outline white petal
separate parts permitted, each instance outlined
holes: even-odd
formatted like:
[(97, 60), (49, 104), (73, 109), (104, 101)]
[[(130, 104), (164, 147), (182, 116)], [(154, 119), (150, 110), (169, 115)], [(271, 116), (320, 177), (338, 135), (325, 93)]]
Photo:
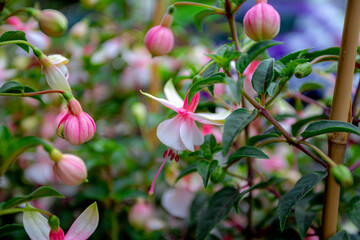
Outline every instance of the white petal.
[(181, 139), (180, 134), (180, 127), (183, 120), (183, 118), (181, 115), (177, 115), (177, 116), (171, 119), (165, 120), (164, 122), (160, 123), (157, 129), (157, 136), (162, 143), (176, 150), (185, 150), (187, 149), (184, 145)]
[(213, 113), (194, 113), (190, 115), (189, 116), (193, 119), (200, 122), (201, 123), (206, 124), (219, 125), (223, 125), (225, 121), (226, 117), (228, 117), (229, 116), (231, 112), (229, 111), (225, 111), (227, 112)]
[(169, 190), (168, 190), (163, 194), (161, 199), (161, 203), (165, 210), (166, 210), (172, 215), (176, 217), (182, 218), (186, 218), (189, 214), (189, 209), (194, 196), (195, 195), (191, 192), (185, 189), (171, 189)]
[(170, 102), (177, 107), (180, 108), (183, 106), (183, 102), (184, 102), (178, 94), (175, 88), (171, 79), (165, 84), (164, 88), (164, 92), (166, 97), (169, 101)]
[(193, 123), (192, 128), (193, 140), (193, 144), (196, 145), (202, 145), (204, 141), (204, 137), (200, 130), (196, 124), (194, 120)]
[(93, 204), (92, 204), (84, 211), (82, 213), (76, 220), (72, 225), (69, 230), (65, 236), (65, 240), (87, 240), (96, 229), (98, 225), (99, 219), (99, 215), (97, 205), (95, 201)]
[(70, 61), (65, 57), (59, 54), (55, 54), (53, 55), (49, 55), (48, 57), (51, 63), (55, 65), (66, 64)]
[(36, 211), (26, 211), (26, 207), (24, 210), (23, 217), (23, 223), (25, 230), (27, 234), (30, 238), (32, 240), (47, 240), (49, 239), (50, 227), (46, 218)]
[(194, 146), (193, 139), (194, 141), (193, 134), (193, 126), (194, 120), (188, 117), (187, 116), (181, 124), (180, 129), (180, 136), (183, 143), (188, 150), (193, 151), (194, 151)]
[(66, 91), (71, 92), (71, 89), (67, 80), (65, 77), (65, 76), (59, 68), (55, 66), (50, 66), (42, 69), (45, 75), (46, 80), (51, 89), (63, 90)]
[(158, 98), (151, 95), (147, 93), (143, 92), (140, 89), (140, 92), (144, 95), (153, 99), (159, 102), (170, 109), (174, 110), (174, 111), (178, 112), (178, 107), (176, 106), (172, 103), (165, 99)]

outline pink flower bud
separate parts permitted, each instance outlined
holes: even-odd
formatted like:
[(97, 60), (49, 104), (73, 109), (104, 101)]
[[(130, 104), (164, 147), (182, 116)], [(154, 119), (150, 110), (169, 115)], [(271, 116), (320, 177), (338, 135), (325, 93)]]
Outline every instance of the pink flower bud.
[(63, 154), (61, 159), (56, 162), (54, 166), (54, 171), (56, 175), (60, 180), (66, 184), (71, 185), (78, 185), (85, 181), (87, 177), (87, 169), (85, 164), (83, 160), (80, 158), (74, 155), (70, 154)]
[(145, 228), (146, 226), (147, 221), (149, 221), (153, 216), (153, 208), (147, 203), (142, 199), (139, 199), (137, 203), (130, 209), (128, 216), (129, 222), (133, 227), (140, 228)]
[(171, 51), (174, 45), (174, 36), (170, 28), (170, 27), (172, 20), (172, 15), (168, 14), (166, 14), (163, 19), (161, 24), (153, 27), (146, 34), (144, 42), (150, 53), (154, 56), (160, 56), (165, 55)]
[(67, 29), (68, 22), (66, 17), (60, 12), (56, 10), (51, 9), (47, 9), (45, 10), (39, 11), (39, 12), (35, 14), (35, 18), (38, 20), (41, 31), (50, 36), (54, 37), (58, 37), (62, 36)]
[(51, 230), (49, 236), (49, 240), (64, 240), (65, 238), (63, 230), (60, 228), (56, 230)]
[(246, 13), (243, 21), (244, 27), (245, 32), (248, 37), (257, 42), (264, 40), (270, 40), (277, 36), (279, 32), (280, 28), (280, 17), (277, 11), (269, 4), (268, 5), (266, 0), (257, 0), (255, 5)]
[(57, 134), (61, 137), (65, 139), (69, 142), (74, 145), (78, 145), (86, 142), (90, 140), (94, 136), (96, 128), (95, 124), (92, 118), (87, 113), (83, 112), (82, 108), (80, 104), (76, 99), (73, 99), (68, 102), (68, 113), (63, 117), (58, 126), (57, 130)]

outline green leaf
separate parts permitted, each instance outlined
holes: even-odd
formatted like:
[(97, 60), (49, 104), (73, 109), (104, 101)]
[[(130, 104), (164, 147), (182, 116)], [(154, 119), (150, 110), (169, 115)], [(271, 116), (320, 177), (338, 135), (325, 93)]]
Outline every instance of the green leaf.
[(0, 238), (1, 238), (10, 234), (14, 232), (16, 232), (24, 230), (24, 229), (23, 225), (19, 224), (6, 224), (8, 225), (1, 226), (0, 229)]
[(267, 88), (267, 93), (268, 93), (270, 97), (274, 96), (278, 88), (279, 82), (271, 82), (269, 85), (268, 90)]
[(232, 187), (226, 187), (215, 193), (215, 195), (211, 199), (208, 207), (206, 211), (200, 216), (198, 221), (196, 239), (203, 240), (217, 224), (226, 217), (227, 217), (232, 207), (239, 197), (239, 193), (238, 190)]
[(241, 108), (236, 110), (227, 117), (225, 121), (223, 135), (223, 155), (225, 156), (229, 150), (236, 136), (251, 122), (256, 118), (258, 112), (255, 109), (251, 114), (247, 109), (243, 108)]
[(294, 60), (300, 57), (308, 52), (311, 48), (306, 49), (302, 50), (301, 50), (294, 52), (282, 57), (283, 58), (279, 59), (279, 62), (283, 63), (285, 65), (292, 60)]
[(328, 240), (350, 240), (350, 238), (348, 234), (345, 230), (341, 230)]
[(225, 74), (223, 73), (217, 73), (209, 77), (195, 82), (190, 88), (188, 96), (188, 101), (190, 102), (193, 96), (199, 91), (203, 88), (204, 88), (217, 83), (226, 83), (225, 78)]
[[(20, 83), (16, 81), (9, 81), (0, 87), (0, 93), (28, 93), (35, 92), (35, 90), (28, 86), (25, 86)], [(32, 96), (32, 98), (36, 99), (43, 103), (44, 103), (42, 99), (39, 95), (35, 96)]]
[(360, 135), (360, 128), (346, 122), (330, 120), (319, 120), (321, 121), (314, 122), (310, 124), (309, 125), (304, 131), (301, 135), (304, 138), (308, 138), (323, 134), (335, 132), (346, 132), (353, 133), (359, 135)]
[(295, 205), (298, 201), (305, 197), (313, 188), (327, 176), (327, 172), (323, 172), (321, 173), (313, 173), (307, 174), (300, 179), (291, 190), (282, 197), (279, 202), (278, 207), (278, 211), (280, 222), (280, 228), (282, 232), (285, 228), (286, 220), (291, 210)]
[(274, 60), (275, 59), (271, 58), (265, 60), (261, 62), (255, 70), (253, 75), (252, 78), (252, 85), (255, 91), (260, 95), (265, 94), (268, 87), (273, 77), (274, 73)]
[(206, 69), (202, 75), (203, 78), (207, 78), (213, 75), (218, 72), (220, 68), (218, 64), (213, 60), (210, 60), (209, 62), (204, 65), (210, 64), (208, 63), (212, 61), (212, 64)]
[(244, 80), (247, 78), (244, 76), (237, 81), (236, 82), (233, 78), (227, 77), (225, 78), (229, 86), (230, 92), (236, 103), (239, 103), (241, 99), (242, 88), (243, 86)]
[(206, 188), (208, 184), (209, 179), (211, 175), (214, 171), (218, 165), (218, 161), (216, 160), (211, 161), (211, 164), (209, 161), (201, 160), (197, 165), (197, 170), (201, 177), (203, 181), (204, 187)]
[(317, 215), (317, 213), (316, 212), (308, 211), (304, 211), (304, 206), (299, 206), (301, 207), (295, 207), (295, 217), (297, 226), (299, 230), (299, 232), (301, 239), (304, 239), (306, 235), (308, 230), (312, 224), (315, 219)]
[(308, 59), (296, 59), (287, 63), (285, 67), (282, 70), (282, 76), (288, 78), (289, 78), (294, 74), (295, 70), (296, 67), (300, 64), (302, 64), (308, 62)]
[(206, 9), (208, 10), (204, 10), (199, 12), (194, 15), (194, 23), (199, 32), (203, 31), (202, 30), (202, 26), (203, 20), (207, 17), (211, 15), (216, 14), (216, 11), (214, 10)]
[(8, 200), (1, 206), (3, 208), (1, 209), (6, 209), (18, 206), (20, 204), (31, 201), (37, 199), (47, 197), (52, 197), (65, 198), (63, 195), (51, 187), (44, 186), (37, 189), (31, 193), (27, 195), (20, 197), (15, 197)]
[(213, 158), (213, 154), (217, 153), (218, 152), (222, 149), (217, 143), (215, 138), (213, 135), (209, 134), (204, 137), (204, 143), (200, 146), (200, 150), (203, 151), (203, 156), (205, 159), (212, 160)]
[(5, 159), (7, 158), (9, 154), (13, 152), (13, 144), (14, 140), (12, 135), (9, 129), (4, 125), (0, 125), (0, 160)]
[(187, 175), (196, 171), (197, 171), (197, 165), (199, 164), (195, 163), (193, 164), (192, 164), (186, 167), (186, 168), (181, 171), (175, 182), (176, 182), (182, 178), (183, 177)]
[(248, 139), (248, 145), (253, 146), (258, 142), (265, 139), (272, 138), (277, 138), (282, 135), (281, 134), (276, 128), (272, 127), (261, 135), (254, 136)]
[(310, 52), (304, 52), (301, 56), (302, 58), (306, 58), (310, 60), (308, 61), (312, 61), (316, 58), (325, 55), (336, 55), (338, 56), (340, 52), (340, 47), (332, 47), (330, 48), (318, 51)]
[(347, 214), (352, 223), (360, 230), (360, 197), (358, 196), (354, 196), (356, 197), (352, 198), (349, 204), (348, 211), (347, 209)]
[[(25, 33), (21, 31), (10, 31), (3, 33), (0, 38), (0, 42), (10, 41), (15, 40), (20, 40), (27, 41)], [(25, 44), (15, 44), (17, 45), (23, 49), (28, 53), (29, 53), (29, 46)]]
[(309, 82), (304, 83), (299, 89), (299, 92), (309, 91), (313, 90), (322, 89), (323, 87), (323, 85), (319, 83)]
[(313, 116), (303, 119), (302, 119), (298, 121), (294, 124), (291, 127), (292, 134), (293, 136), (297, 136), (297, 135), (303, 126), (310, 122), (326, 118), (326, 115), (322, 114), (320, 115)]
[(270, 40), (266, 40), (264, 41), (258, 42), (253, 45), (248, 51), (247, 53), (241, 55), (237, 61), (236, 64), (236, 68), (238, 72), (243, 73), (247, 66), (259, 55), (267, 49), (273, 46), (274, 46), (282, 44), (284, 43)]
[(258, 149), (252, 146), (244, 146), (240, 148), (229, 157), (228, 162), (229, 163), (241, 158), (246, 157), (256, 158), (263, 159), (269, 159), (269, 158), (265, 153)]

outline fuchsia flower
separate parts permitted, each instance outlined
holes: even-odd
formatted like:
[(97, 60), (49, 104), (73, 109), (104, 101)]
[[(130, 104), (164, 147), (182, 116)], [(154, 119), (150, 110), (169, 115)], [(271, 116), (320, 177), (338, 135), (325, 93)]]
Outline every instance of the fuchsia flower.
[(84, 112), (83, 112), (82, 108), (80, 104), (76, 99), (72, 98), (72, 99), (68, 101), (68, 113), (63, 117), (58, 126), (57, 131), (58, 135), (74, 145), (78, 145), (86, 142), (90, 140), (94, 136), (96, 129), (95, 124), (91, 116)]
[(66, 184), (74, 186), (74, 185), (78, 185), (82, 183), (86, 180), (87, 176), (87, 169), (85, 164), (83, 160), (77, 156), (70, 154), (63, 154), (60, 160), (57, 160), (53, 168), (56, 175), (60, 180)]
[(256, 5), (251, 8), (245, 15), (243, 22), (244, 26), (244, 30), (247, 36), (256, 42), (264, 40), (270, 40), (277, 36), (279, 32), (280, 28), (280, 16), (278, 12), (269, 4), (267, 4), (267, 0), (256, 0)]
[(144, 42), (150, 53), (154, 56), (160, 56), (165, 55), (171, 51), (174, 45), (174, 36), (170, 28), (172, 21), (172, 15), (168, 13), (163, 18), (161, 24), (153, 27), (146, 34)]
[(24, 210), (23, 219), (23, 223), (25, 230), (29, 237), (33, 240), (85, 240), (89, 238), (98, 226), (99, 218), (98, 210), (96, 202), (92, 204), (84, 211), (81, 214), (75, 221), (70, 228), (65, 236), (63, 231), (60, 227), (54, 230), (51, 229), (46, 218), (38, 212), (31, 209), (32, 207), (28, 205)]
[(177, 112), (177, 115), (173, 118), (160, 123), (157, 129), (157, 136), (162, 143), (176, 150), (185, 150), (194, 151), (194, 145), (200, 145), (204, 142), (204, 138), (195, 121), (205, 124), (222, 125), (229, 114), (229, 112), (225, 112), (217, 114), (207, 113), (194, 113), (199, 102), (200, 96), (198, 92), (191, 100), (189, 105), (188, 102), (188, 92), (184, 100), (182, 100), (176, 91), (174, 86), (171, 80), (169, 80), (164, 87), (164, 92), (167, 99), (163, 99), (155, 97), (147, 93), (141, 93), (159, 102), (165, 106)]

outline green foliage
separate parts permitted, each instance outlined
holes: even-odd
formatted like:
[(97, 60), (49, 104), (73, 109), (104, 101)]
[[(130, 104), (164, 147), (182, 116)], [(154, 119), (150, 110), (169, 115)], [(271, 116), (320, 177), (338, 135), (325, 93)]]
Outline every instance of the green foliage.
[(291, 129), (292, 135), (297, 136), (300, 131), (302, 127), (310, 122), (318, 120), (325, 119), (326, 117), (326, 115), (322, 114), (313, 116), (303, 119), (299, 120), (291, 126)]
[[(0, 93), (28, 93), (35, 92), (35, 90), (28, 86), (25, 86), (18, 82), (14, 81), (9, 81), (0, 87)], [(44, 103), (42, 99), (39, 95), (36, 95), (31, 97), (33, 98), (40, 101), (40, 102)]]
[(314, 221), (317, 215), (317, 213), (312, 211), (306, 211), (304, 210), (304, 206), (296, 206), (295, 209), (295, 217), (297, 226), (299, 230), (299, 233), (302, 240), (306, 235), (308, 230)]
[(264, 140), (270, 138), (277, 138), (281, 136), (281, 133), (275, 128), (273, 127), (264, 132), (264, 134), (254, 136), (248, 139), (248, 145), (253, 146), (258, 142), (262, 140)]
[(201, 32), (202, 30), (202, 24), (205, 18), (214, 14), (216, 14), (216, 12), (215, 10), (207, 9), (196, 13), (194, 16), (194, 23), (197, 29)]
[(52, 197), (65, 198), (65, 196), (64, 196), (54, 189), (50, 187), (44, 186), (37, 189), (31, 193), (30, 194), (19, 197), (15, 197), (8, 200), (2, 204), (0, 205), (1, 209), (6, 209), (15, 207), (23, 203), (46, 197)]
[(355, 226), (359, 229), (360, 229), (360, 197), (358, 196), (356, 196), (351, 199), (351, 200), (348, 207), (347, 214), (349, 218)]
[(237, 59), (240, 55), (240, 53), (236, 51), (234, 44), (226, 44), (219, 47), (216, 54), (204, 54), (214, 60), (218, 64), (223, 68), (225, 72), (230, 72), (230, 62), (235, 59)]
[(188, 101), (190, 102), (193, 96), (199, 91), (204, 88), (217, 83), (226, 83), (225, 78), (225, 74), (221, 73), (217, 73), (207, 78), (202, 79), (197, 81), (193, 83), (189, 90)]
[(254, 110), (251, 114), (247, 109), (241, 108), (236, 110), (227, 117), (225, 121), (223, 135), (223, 155), (225, 156), (229, 150), (236, 136), (251, 122), (256, 118), (257, 114), (257, 110)]
[(264, 95), (266, 92), (273, 78), (274, 72), (274, 59), (270, 58), (272, 59), (267, 59), (261, 62), (255, 70), (253, 75), (252, 78), (252, 85), (255, 91), (260, 95)]
[(225, 78), (229, 87), (230, 92), (235, 101), (235, 103), (239, 103), (241, 99), (241, 95), (244, 82), (246, 78), (246, 77), (242, 76), (239, 80), (235, 81), (233, 78), (227, 77)]
[(299, 200), (303, 199), (313, 188), (327, 176), (327, 172), (322, 172), (324, 173), (313, 173), (307, 174), (300, 179), (292, 189), (283, 196), (282, 197), (279, 202), (278, 207), (278, 211), (280, 222), (280, 229), (283, 231), (285, 227), (286, 221), (291, 210)]
[[(17, 40), (27, 41), (26, 37), (24, 32), (20, 31), (10, 31), (3, 33), (0, 37), (0, 42), (3, 42)], [(28, 53), (29, 53), (29, 46), (24, 44), (19, 43), (15, 44), (17, 45), (23, 49)]]
[(337, 132), (346, 132), (353, 133), (359, 135), (360, 135), (360, 128), (353, 125), (349, 123), (340, 121), (330, 120), (322, 120), (311, 123), (308, 127), (307, 127), (301, 135), (304, 138), (308, 138), (323, 134)]
[(269, 157), (267, 155), (257, 148), (250, 146), (244, 146), (240, 148), (237, 151), (230, 155), (229, 160), (228, 158), (228, 163), (232, 162), (241, 158), (247, 157), (254, 158), (265, 159), (269, 159)]
[(11, 234), (15, 232), (22, 231), (24, 230), (24, 227), (20, 224), (5, 224), (7, 225), (0, 226), (0, 238), (2, 238)]
[(350, 240), (350, 238), (348, 234), (345, 230), (340, 230), (342, 231), (337, 232), (334, 236), (329, 239), (330, 240)]
[(201, 177), (203, 181), (204, 187), (206, 188), (208, 184), (209, 179), (212, 174), (217, 167), (218, 165), (218, 161), (216, 160), (214, 160), (210, 162), (208, 161), (202, 160), (197, 163), (197, 167), (196, 168)]
[(211, 199), (208, 207), (199, 217), (197, 229), (196, 239), (200, 240), (205, 238), (216, 225), (228, 215), (235, 202), (238, 202), (239, 194), (238, 190), (232, 187), (226, 187), (215, 193), (215, 195)]

